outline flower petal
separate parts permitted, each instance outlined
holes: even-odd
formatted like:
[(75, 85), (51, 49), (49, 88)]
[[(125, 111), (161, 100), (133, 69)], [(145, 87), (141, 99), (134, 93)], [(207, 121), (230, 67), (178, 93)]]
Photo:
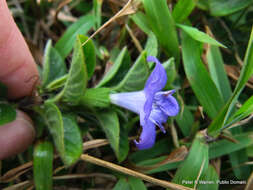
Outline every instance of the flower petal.
[(167, 122), (168, 116), (166, 114), (165, 115), (161, 109), (160, 111), (160, 108), (156, 106), (153, 106), (149, 119), (156, 125), (158, 126), (163, 133), (166, 133), (166, 131), (163, 126), (162, 124)]
[(152, 56), (148, 56), (147, 59), (148, 62), (155, 62), (156, 64), (155, 68), (154, 69), (148, 79), (145, 85), (144, 91), (148, 93), (155, 92), (157, 92), (161, 90), (165, 87), (167, 80), (167, 76), (166, 72), (164, 68), (157, 58), (156, 58)]
[(156, 64), (155, 68), (154, 69), (150, 75), (145, 85), (144, 92), (145, 92), (146, 100), (145, 104), (144, 105), (142, 113), (141, 111), (140, 113), (141, 125), (143, 126), (148, 119), (150, 115), (152, 108), (153, 100), (156, 93), (161, 90), (165, 87), (167, 81), (167, 77), (166, 72), (164, 68), (157, 58), (156, 58), (152, 56), (148, 56), (147, 59), (148, 62), (155, 62)]
[(138, 149), (142, 150), (144, 149), (148, 149), (152, 147), (154, 145), (156, 136), (155, 126), (149, 119), (146, 123), (146, 125), (142, 127), (142, 131), (139, 142), (138, 143), (135, 139), (134, 141)]
[(121, 107), (125, 108), (138, 114), (143, 110), (144, 104), (146, 100), (144, 91), (138, 91), (136, 92), (120, 93), (110, 94), (110, 99), (111, 103), (115, 104)]
[(156, 93), (155, 98), (154, 97), (156, 105), (168, 116), (173, 116), (177, 115), (180, 109), (179, 105), (177, 101), (171, 94), (175, 92), (173, 91), (169, 91), (165, 92), (160, 92)]

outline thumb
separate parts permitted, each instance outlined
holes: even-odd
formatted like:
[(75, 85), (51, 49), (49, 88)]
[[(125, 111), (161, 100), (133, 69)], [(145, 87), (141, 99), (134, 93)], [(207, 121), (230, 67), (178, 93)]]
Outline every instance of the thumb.
[(8, 87), (8, 96), (11, 98), (17, 98), (25, 96), (30, 94), (34, 85), (36, 81), (34, 76), (38, 76), (38, 72), (32, 56), (21, 33), (17, 27), (12, 17), (5, 0), (0, 0), (0, 81)]

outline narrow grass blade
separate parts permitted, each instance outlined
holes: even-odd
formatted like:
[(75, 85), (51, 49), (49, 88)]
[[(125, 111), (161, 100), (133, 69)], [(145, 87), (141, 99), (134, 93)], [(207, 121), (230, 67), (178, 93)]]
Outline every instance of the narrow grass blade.
[(244, 58), (244, 64), (239, 78), (232, 96), (217, 116), (209, 126), (208, 129), (208, 133), (213, 136), (217, 136), (220, 132), (220, 131), (225, 125), (237, 100), (239, 96), (246, 84), (246, 83), (252, 75), (253, 73), (253, 31), (252, 29), (251, 33), (246, 54)]
[(195, 7), (197, 2), (199, 1), (197, 0), (179, 0), (175, 6), (173, 10), (172, 15), (176, 23), (182, 23), (191, 13)]
[(224, 67), (224, 63), (219, 48), (215, 46), (209, 46), (207, 52), (207, 56), (208, 66), (211, 78), (212, 78), (218, 89), (223, 98), (224, 102), (227, 102), (231, 96), (232, 94), (232, 92), (230, 84)]
[(216, 171), (215, 172), (215, 168), (211, 165), (209, 165), (207, 170), (206, 171), (203, 175), (198, 182), (197, 189), (200, 190), (218, 190), (219, 185), (220, 184), (216, 182), (219, 180), (219, 177)]
[(209, 144), (209, 159), (211, 159), (223, 156), (242, 149), (247, 147), (253, 145), (253, 136), (252, 132), (248, 132), (250, 133), (243, 133), (236, 135), (233, 136), (233, 138), (239, 143), (234, 143), (230, 141), (223, 139)]
[(207, 144), (205, 144), (204, 136), (200, 133), (198, 133), (195, 138), (189, 153), (187, 157), (177, 171), (172, 181), (178, 184), (181, 184), (187, 187), (194, 187), (195, 183), (195, 179), (196, 181), (200, 176), (200, 178), (205, 174), (208, 167), (208, 148)]
[(203, 43), (206, 43), (217, 46), (222, 46), (220, 47), (226, 48), (226, 47), (211, 37), (205, 33), (201, 31), (200, 31), (196, 28), (189, 26), (180, 24), (176, 24), (178, 25), (176, 26), (180, 28), (195, 40)]
[(214, 118), (217, 114), (224, 104), (223, 99), (222, 99), (220, 94), (206, 69), (201, 60), (201, 55), (202, 49), (201, 51), (200, 43), (191, 38), (189, 35), (182, 31), (182, 45), (183, 63), (187, 78), (189, 81), (194, 92), (202, 106), (209, 116), (209, 117)]
[(178, 63), (179, 59), (179, 51), (177, 35), (175, 26), (174, 21), (168, 8), (168, 6), (165, 0), (145, 0), (143, 1), (145, 10), (149, 23), (149, 24), (156, 36), (161, 45), (169, 56), (173, 56)]
[(233, 114), (229, 120), (227, 126), (234, 124), (234, 123), (239, 121), (247, 117), (251, 114), (253, 113), (253, 96), (251, 96), (242, 106), (242, 107)]

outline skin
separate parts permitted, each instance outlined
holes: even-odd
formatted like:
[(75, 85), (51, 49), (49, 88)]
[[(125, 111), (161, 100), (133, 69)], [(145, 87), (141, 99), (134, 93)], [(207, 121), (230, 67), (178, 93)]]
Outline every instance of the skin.
[[(15, 23), (9, 10), (5, 0), (0, 0), (0, 81), (8, 87), (8, 97), (11, 99), (17, 99), (31, 94), (33, 88), (36, 81), (34, 76), (38, 76), (38, 72), (34, 60), (22, 35)], [(17, 111), (17, 116), (16, 120), (0, 127), (0, 160), (24, 151), (32, 142), (35, 136), (35, 131), (31, 119), (24, 113), (18, 110)]]

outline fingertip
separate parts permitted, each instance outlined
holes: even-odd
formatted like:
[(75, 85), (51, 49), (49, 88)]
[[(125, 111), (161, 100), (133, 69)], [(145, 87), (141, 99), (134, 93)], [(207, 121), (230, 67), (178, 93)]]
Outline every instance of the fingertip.
[(32, 120), (24, 113), (21, 111), (17, 110), (17, 115), (16, 120), (12, 122), (2, 126), (0, 126), (0, 135), (1, 133), (0, 142), (0, 148), (1, 146), (0, 153), (0, 160), (4, 159), (13, 155), (23, 152), (32, 142), (35, 136), (35, 130), (33, 126)]
[(31, 94), (33, 88), (37, 81), (39, 74), (34, 60), (24, 39), (16, 24), (15, 23), (9, 10), (5, 0), (0, 0), (0, 19), (1, 17), (0, 26), (0, 81), (8, 87), (8, 94), (10, 98), (18, 98), (26, 96)]

